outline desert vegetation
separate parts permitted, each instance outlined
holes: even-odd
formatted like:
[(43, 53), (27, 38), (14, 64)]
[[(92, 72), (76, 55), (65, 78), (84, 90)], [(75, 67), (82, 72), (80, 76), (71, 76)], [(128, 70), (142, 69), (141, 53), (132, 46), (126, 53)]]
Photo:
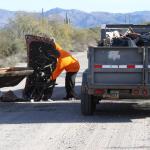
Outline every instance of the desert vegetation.
[(23, 13), (21, 14), (17, 14), (15, 18), (9, 20), (8, 24), (4, 27), (0, 29), (0, 60), (0, 66), (12, 66), (19, 62), (25, 62), (26, 60), (26, 54), (27, 48), (26, 50), (25, 35), (27, 34), (40, 35), (38, 36), (46, 35), (50, 37), (54, 37), (57, 42), (65, 49), (67, 50), (82, 51), (86, 51), (88, 46), (91, 45), (95, 45), (99, 38), (99, 28), (83, 28), (85, 29), (73, 27), (71, 23), (66, 23), (65, 21), (51, 20), (50, 21), (46, 18), (40, 17), (34, 14), (27, 14)]

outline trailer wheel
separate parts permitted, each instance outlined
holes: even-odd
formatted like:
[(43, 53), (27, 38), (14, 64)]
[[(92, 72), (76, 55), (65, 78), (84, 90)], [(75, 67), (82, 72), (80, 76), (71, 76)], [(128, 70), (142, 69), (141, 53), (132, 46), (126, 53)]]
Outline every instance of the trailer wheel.
[(87, 76), (88, 70), (85, 70), (82, 77), (82, 81), (81, 92), (81, 111), (83, 115), (92, 115), (96, 108), (96, 104), (94, 100), (94, 96), (87, 93), (89, 92), (87, 91), (88, 85), (87, 86), (88, 81)]
[(86, 93), (82, 93), (81, 96), (81, 111), (83, 115), (92, 115), (93, 113), (93, 112), (94, 106), (93, 108), (92, 103), (91, 96)]
[(96, 107), (96, 103), (93, 101), (92, 96), (93, 95), (90, 95), (86, 92), (88, 91), (85, 91), (81, 93), (81, 111), (83, 115), (93, 115), (94, 110), (95, 112)]

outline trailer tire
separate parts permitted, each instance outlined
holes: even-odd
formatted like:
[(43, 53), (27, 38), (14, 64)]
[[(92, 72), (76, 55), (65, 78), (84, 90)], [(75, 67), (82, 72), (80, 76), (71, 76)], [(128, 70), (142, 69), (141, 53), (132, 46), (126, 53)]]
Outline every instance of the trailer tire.
[(88, 71), (89, 70), (85, 70), (82, 77), (82, 81), (81, 92), (81, 111), (83, 115), (93, 115), (94, 110), (95, 112), (96, 107), (96, 103), (95, 103), (93, 95), (88, 94), (88, 89), (87, 91), (88, 87), (88, 83), (87, 85), (88, 81), (87, 77)]
[(91, 95), (88, 94), (86, 90), (85, 92), (82, 92), (81, 95), (81, 111), (83, 115), (93, 115), (93, 111), (94, 112), (96, 107), (96, 103), (94, 103), (94, 102)]

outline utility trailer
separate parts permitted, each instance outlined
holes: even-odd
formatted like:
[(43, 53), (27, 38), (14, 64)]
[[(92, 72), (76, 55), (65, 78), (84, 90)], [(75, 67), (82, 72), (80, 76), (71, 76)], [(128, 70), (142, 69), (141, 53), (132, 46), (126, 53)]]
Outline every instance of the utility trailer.
[[(115, 47), (107, 46), (89, 47), (88, 52), (88, 68), (84, 71), (82, 79), (81, 94), (81, 110), (82, 114), (87, 115), (92, 115), (95, 110), (97, 104), (99, 100), (104, 99), (142, 99), (146, 99), (150, 98), (150, 48), (148, 45), (144, 47)], [(124, 30), (130, 27), (132, 27), (136, 32), (141, 33), (150, 32), (150, 26), (142, 25), (107, 25), (101, 29), (101, 40), (104, 40), (106, 37), (106, 32), (109, 31), (120, 30), (118, 31)]]

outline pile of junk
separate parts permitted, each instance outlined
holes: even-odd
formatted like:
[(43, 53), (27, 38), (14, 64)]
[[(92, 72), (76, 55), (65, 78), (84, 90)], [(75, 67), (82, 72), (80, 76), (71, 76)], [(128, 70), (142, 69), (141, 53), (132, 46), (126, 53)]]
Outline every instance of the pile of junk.
[(22, 98), (17, 97), (13, 92), (14, 91), (8, 91), (1, 94), (0, 101), (3, 102), (28, 101), (27, 100), (35, 99), (33, 100), (38, 101), (39, 101), (45, 97), (48, 91), (48, 89), (52, 87), (54, 83), (50, 81), (50, 77), (53, 71), (55, 70), (57, 62), (57, 58), (59, 57), (59, 53), (55, 48), (55, 46), (53, 40), (49, 38), (31, 35), (27, 35), (25, 36), (27, 48), (27, 67), (14, 67), (0, 68), (0, 88), (7, 87), (11, 87), (19, 84), (25, 77), (26, 79), (25, 87), (22, 93)]
[[(149, 28), (150, 30), (150, 25), (134, 25), (130, 24), (128, 25), (124, 24), (126, 25), (106, 25), (104, 29), (102, 26), (102, 32), (100, 32), (104, 35), (101, 35), (101, 40), (98, 44), (98, 46), (105, 46), (122, 47), (137, 47), (150, 46), (150, 35)], [(105, 34), (105, 35), (103, 34), (104, 32)]]

